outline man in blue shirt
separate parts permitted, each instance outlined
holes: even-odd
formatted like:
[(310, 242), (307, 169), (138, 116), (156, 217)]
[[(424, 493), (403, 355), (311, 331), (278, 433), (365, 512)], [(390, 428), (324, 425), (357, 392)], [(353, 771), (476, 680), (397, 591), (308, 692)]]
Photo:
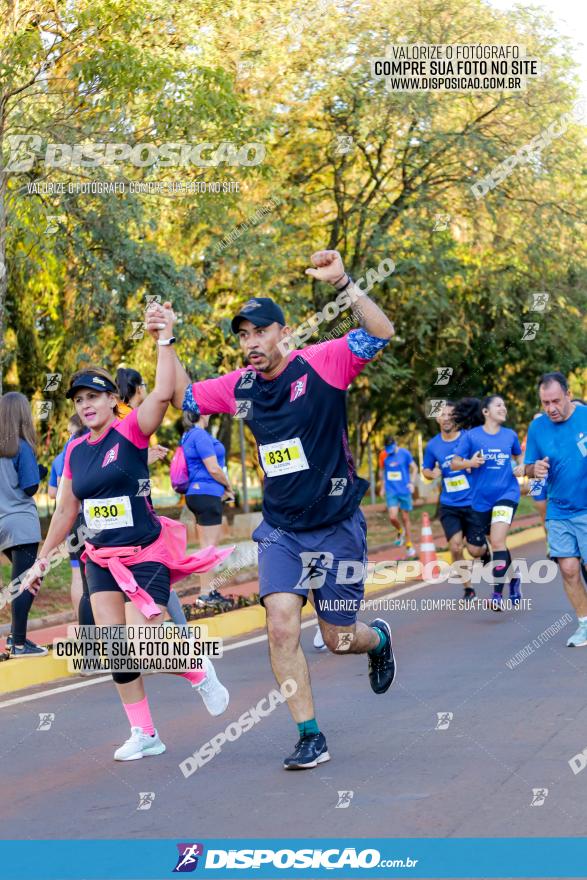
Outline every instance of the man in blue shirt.
[[(465, 470), (453, 471), (451, 465), (461, 434), (454, 421), (454, 403), (446, 401), (437, 419), (441, 431), (426, 444), (423, 459), (423, 475), (429, 480), (441, 478), (441, 490), (439, 500), (439, 518), (446, 536), (453, 563), (463, 559), (463, 535), (468, 541), (472, 539), (474, 526), (471, 515), (471, 490), (468, 476)], [(475, 596), (475, 590), (470, 586), (468, 574), (464, 585), (464, 600), (472, 600)]]
[(545, 414), (533, 421), (529, 427), (525, 458), (526, 473), (533, 478), (547, 480), (547, 499), (546, 526), (551, 557), (558, 559), (567, 595), (578, 617), (578, 628), (566, 644), (571, 647), (587, 646), (587, 593), (581, 577), (581, 559), (587, 562), (587, 408), (574, 403), (571, 398), (566, 377), (557, 371), (542, 375), (538, 388), (541, 403)]
[[(407, 557), (414, 557), (416, 552), (412, 542), (410, 517), (409, 513), (413, 509), (412, 498), (417, 471), (417, 467), (411, 454), (406, 448), (399, 447), (392, 436), (387, 436), (385, 440), (385, 449), (379, 454), (380, 481), (384, 490), (390, 521), (397, 531), (398, 535), (395, 546), (402, 546), (405, 540)], [(398, 516), (400, 508), (402, 513), (403, 528)]]

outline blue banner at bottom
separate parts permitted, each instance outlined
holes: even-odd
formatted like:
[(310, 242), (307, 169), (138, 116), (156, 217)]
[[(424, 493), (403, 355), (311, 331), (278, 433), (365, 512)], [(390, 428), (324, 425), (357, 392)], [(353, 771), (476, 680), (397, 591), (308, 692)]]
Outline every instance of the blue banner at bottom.
[(247, 877), (266, 878), (346, 878), (509, 878), (584, 878), (587, 874), (587, 841), (579, 838), (501, 838), (433, 839), (413, 838), (391, 839), (195, 839), (189, 840), (102, 840), (50, 841), (42, 840), (0, 841), (0, 863), (3, 880), (19, 880), (30, 877), (40, 880), (163, 880), (182, 874), (225, 880)]

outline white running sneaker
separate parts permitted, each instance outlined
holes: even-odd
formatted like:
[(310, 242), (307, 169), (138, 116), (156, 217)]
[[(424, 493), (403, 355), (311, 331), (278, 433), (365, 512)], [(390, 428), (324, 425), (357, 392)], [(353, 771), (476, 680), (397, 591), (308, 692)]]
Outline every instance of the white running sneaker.
[(131, 727), (131, 737), (114, 753), (114, 759), (120, 761), (127, 761), (140, 759), (144, 756), (158, 755), (166, 751), (166, 747), (161, 741), (156, 730), (153, 737), (143, 732), (142, 728), (138, 727)]
[(209, 713), (215, 717), (226, 711), (229, 703), (229, 691), (222, 685), (217, 676), (213, 665), (208, 657), (204, 657), (204, 666), (206, 673), (206, 677), (200, 684), (192, 685), (198, 690)]
[(313, 643), (314, 648), (319, 651), (328, 651), (327, 647), (324, 642), (321, 631), (319, 626), (317, 626), (316, 631), (314, 638)]

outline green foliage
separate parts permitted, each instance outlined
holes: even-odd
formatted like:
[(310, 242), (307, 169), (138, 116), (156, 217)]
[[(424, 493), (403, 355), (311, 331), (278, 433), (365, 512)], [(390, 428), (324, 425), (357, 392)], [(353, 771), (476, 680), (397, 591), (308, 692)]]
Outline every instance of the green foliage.
[[(2, 21), (0, 60), (0, 148), (6, 157), (6, 137), (37, 132), (44, 143), (264, 143), (267, 159), (255, 167), (111, 167), (50, 169), (37, 164), (31, 172), (0, 176), (0, 258), (7, 262), (5, 384), (38, 398), (47, 370), (69, 373), (86, 357), (113, 369), (122, 361), (141, 369), (150, 381), (154, 369), (151, 340), (133, 338), (133, 323), (140, 323), (147, 294), (171, 299), (181, 316), (179, 353), (197, 379), (215, 375), (242, 363), (228, 324), (234, 309), (255, 292), (278, 297), (294, 325), (330, 300), (332, 291), (303, 275), (314, 249), (338, 248), (355, 278), (391, 257), (397, 270), (372, 292), (396, 324), (396, 337), (348, 395), (354, 448), (388, 429), (411, 436), (434, 429), (426, 414), (427, 399), (500, 391), (510, 408), (510, 422), (521, 429), (535, 411), (534, 379), (547, 368), (575, 372), (576, 390), (585, 394), (585, 157), (581, 126), (574, 121), (530, 163), (522, 164), (482, 199), (475, 199), (470, 186), (570, 110), (577, 98), (570, 48), (545, 15), (519, 10), (501, 13), (480, 0), (445, 0), (410, 6), (397, 0), (339, 0), (324, 4), (240, 2), (173, 4), (159, 0), (82, 0), (74, 5), (39, 3), (36, 13)], [(427, 43), (520, 44), (549, 67), (548, 77), (532, 80), (524, 93), (390, 93), (371, 76), (370, 59), (384, 55), (386, 44), (399, 41)], [(75, 183), (103, 180), (176, 180), (237, 182), (240, 191), (183, 195), (27, 194), (26, 185), (35, 179)], [(57, 448), (67, 408), (57, 393), (49, 446)], [(532, 292), (550, 293), (546, 312), (529, 311)], [(449, 386), (435, 386), (440, 365), (454, 369)], [(540, 323), (535, 339), (523, 341), (524, 323)], [(49, 214), (59, 216), (56, 234), (45, 234)], [(348, 152), (341, 137), (353, 138)]]

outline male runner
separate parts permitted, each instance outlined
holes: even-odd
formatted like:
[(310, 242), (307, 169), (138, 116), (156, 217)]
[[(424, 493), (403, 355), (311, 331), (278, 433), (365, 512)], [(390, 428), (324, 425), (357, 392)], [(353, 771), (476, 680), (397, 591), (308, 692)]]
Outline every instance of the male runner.
[[(463, 535), (470, 541), (473, 536), (473, 529), (471, 505), (471, 489), (466, 471), (453, 471), (451, 465), (461, 433), (454, 422), (454, 404), (447, 400), (436, 419), (441, 431), (426, 444), (423, 457), (423, 475), (430, 480), (440, 477), (442, 481), (441, 485), (439, 518), (446, 537), (453, 562), (463, 559)], [(464, 599), (468, 601), (475, 597), (475, 591), (470, 585), (470, 580), (468, 576), (464, 586)]]
[[(301, 611), (310, 590), (300, 580), (320, 556), (324, 556), (321, 586), (313, 586), (313, 597), (324, 641), (333, 653), (368, 653), (370, 684), (375, 693), (385, 693), (394, 680), (395, 666), (390, 627), (380, 618), (368, 626), (356, 619), (364, 589), (363, 575), (367, 552), (365, 520), (359, 506), (369, 483), (357, 476), (348, 441), (345, 394), (350, 383), (389, 341), (394, 332), (392, 324), (377, 305), (357, 287), (345, 271), (339, 252), (322, 250), (312, 255), (313, 268), (305, 273), (330, 284), (338, 291), (336, 302), (342, 309), (359, 302), (361, 327), (340, 338), (283, 354), (288, 349), (279, 343), (290, 334), (281, 308), (268, 297), (252, 297), (231, 321), (248, 365), (221, 377), (191, 384), (188, 375), (177, 360), (175, 405), (203, 413), (242, 412), (258, 444), (259, 458), (264, 471), (263, 521), (252, 534), (259, 546), (260, 598), (266, 610), (270, 660), (278, 683), (294, 678), (298, 689), (287, 701), (299, 733), (299, 741), (283, 767), (289, 770), (310, 768), (330, 759), (325, 738), (317, 725), (307, 664), (300, 645)], [(158, 327), (156, 315), (146, 324), (151, 333)]]
[(548, 491), (546, 521), (550, 557), (558, 560), (567, 595), (578, 617), (578, 630), (566, 641), (569, 647), (587, 646), (587, 593), (581, 577), (581, 559), (587, 562), (587, 408), (572, 402), (566, 377), (560, 371), (543, 374), (538, 383), (539, 396), (545, 414), (530, 423), (525, 458), (525, 468), (528, 475), (539, 480), (546, 479)]
[[(392, 436), (387, 436), (385, 440), (385, 449), (379, 454), (380, 482), (384, 490), (390, 522), (397, 531), (397, 538), (394, 544), (398, 547), (402, 546), (405, 540), (407, 557), (414, 557), (416, 552), (412, 542), (410, 517), (410, 513), (413, 509), (412, 496), (418, 468), (409, 450), (403, 447), (399, 447)], [(399, 518), (400, 508), (403, 522), (403, 528)]]

